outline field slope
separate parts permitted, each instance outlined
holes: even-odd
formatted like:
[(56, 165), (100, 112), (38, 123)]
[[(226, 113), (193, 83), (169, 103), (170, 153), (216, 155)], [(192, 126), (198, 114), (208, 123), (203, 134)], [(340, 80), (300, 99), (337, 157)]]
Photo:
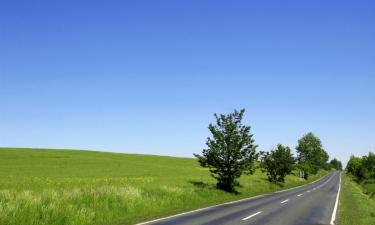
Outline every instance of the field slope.
[[(275, 191), (307, 183), (302, 179), (292, 176), (288, 176), (284, 187), (268, 184), (265, 175), (257, 171), (253, 176), (243, 176), (240, 180), (242, 185), (238, 190), (240, 194), (230, 194), (214, 188), (214, 181), (207, 170), (200, 167), (195, 159), (144, 155), (111, 153), (71, 150), (25, 149), (0, 148), (0, 224), (43, 224), (47, 225), (62, 224), (131, 224), (141, 221), (223, 202)], [(325, 173), (323, 172), (310, 178), (309, 182)]]

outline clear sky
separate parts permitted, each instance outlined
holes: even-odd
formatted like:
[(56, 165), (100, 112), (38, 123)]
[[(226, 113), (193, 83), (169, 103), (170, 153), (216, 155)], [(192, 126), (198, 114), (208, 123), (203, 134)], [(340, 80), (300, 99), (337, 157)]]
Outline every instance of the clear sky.
[(250, 125), (259, 150), (268, 150), (280, 143), (295, 147), (298, 139), (310, 130), (320, 137), (329, 155), (346, 162), (351, 154), (362, 155), (375, 148), (375, 1), (312, 0), (308, 1), (204, 1), (151, 1), (33, 1), (1, 0), (0, 5), (0, 146), (92, 149), (108, 151), (183, 156), (191, 157), (193, 153), (200, 153), (209, 134), (206, 126), (214, 120), (213, 113), (227, 113), (240, 108), (246, 108), (245, 122)]

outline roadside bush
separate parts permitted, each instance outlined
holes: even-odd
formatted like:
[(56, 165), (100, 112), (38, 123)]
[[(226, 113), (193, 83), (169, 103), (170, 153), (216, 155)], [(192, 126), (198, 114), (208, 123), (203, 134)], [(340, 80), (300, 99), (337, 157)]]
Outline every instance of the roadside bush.
[(346, 169), (347, 173), (351, 174), (360, 181), (367, 180), (365, 179), (375, 178), (375, 154), (371, 152), (369, 152), (369, 154), (360, 158), (352, 155), (349, 160)]
[(362, 166), (362, 159), (353, 155), (352, 155), (349, 160), (346, 169), (347, 173), (349, 173), (356, 177), (356, 178), (360, 177), (360, 170)]
[(361, 158), (355, 156), (351, 156), (346, 168), (347, 173), (352, 175), (355, 179), (363, 188), (364, 193), (369, 195), (371, 198), (375, 198), (375, 154), (371, 152), (366, 156), (364, 156)]

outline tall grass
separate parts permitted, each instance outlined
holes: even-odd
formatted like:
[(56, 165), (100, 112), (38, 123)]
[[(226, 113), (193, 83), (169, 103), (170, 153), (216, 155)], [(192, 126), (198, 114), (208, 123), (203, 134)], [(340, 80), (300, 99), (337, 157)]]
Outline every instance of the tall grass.
[(375, 201), (375, 180), (374, 178), (372, 179), (365, 180), (361, 182), (361, 186), (363, 187), (364, 193), (370, 196), (370, 198), (374, 199)]
[[(283, 187), (268, 183), (266, 176), (258, 171), (253, 175), (240, 177), (241, 186), (238, 194), (232, 194), (216, 189), (214, 181), (207, 170), (200, 167), (195, 159), (167, 157), (145, 155), (123, 154), (70, 150), (20, 149), (0, 148), (0, 224), (15, 225), (23, 224), (60, 225), (67, 224), (71, 225), (82, 224), (129, 224), (192, 209), (282, 189), (306, 183), (306, 181), (295, 176), (288, 176)], [(323, 172), (310, 178), (315, 179), (325, 173)]]

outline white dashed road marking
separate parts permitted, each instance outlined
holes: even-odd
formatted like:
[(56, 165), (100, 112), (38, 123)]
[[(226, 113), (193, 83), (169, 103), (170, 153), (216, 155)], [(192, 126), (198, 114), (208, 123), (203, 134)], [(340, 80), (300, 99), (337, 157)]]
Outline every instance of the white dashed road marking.
[(285, 203), (289, 201), (289, 199), (287, 199), (285, 200), (279, 203), (281, 203), (281, 204)]
[(249, 219), (261, 213), (262, 213), (262, 211), (258, 211), (260, 212), (257, 212), (249, 216), (242, 219), (243, 221), (244, 219), (244, 221)]

